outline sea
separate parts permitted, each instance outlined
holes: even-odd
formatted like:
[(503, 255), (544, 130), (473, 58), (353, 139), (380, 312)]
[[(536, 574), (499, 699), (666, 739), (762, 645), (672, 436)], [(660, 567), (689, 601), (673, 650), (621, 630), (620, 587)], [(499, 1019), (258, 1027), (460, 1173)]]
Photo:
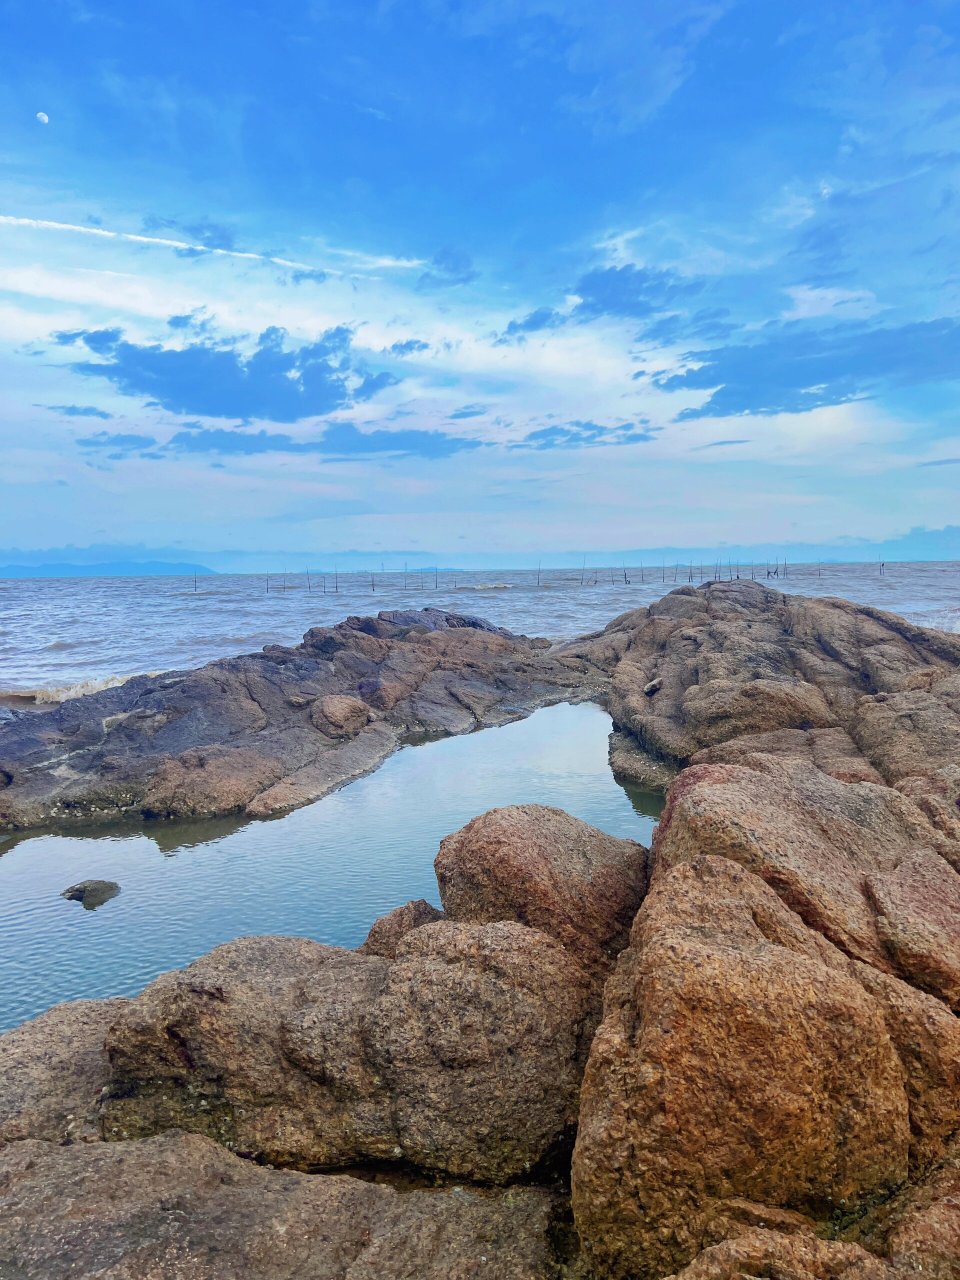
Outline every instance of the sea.
[[(263, 821), (222, 820), (86, 830), (81, 833), (34, 832), (0, 835), (0, 1032), (68, 999), (135, 994), (159, 974), (238, 936), (261, 933), (291, 934), (355, 948), (378, 916), (415, 897), (440, 904), (432, 863), (442, 838), (488, 808), (522, 802), (555, 805), (609, 833), (649, 844), (663, 798), (616, 782), (608, 765), (609, 716), (600, 706), (581, 704), (547, 707), (516, 723), (401, 749), (373, 773), (298, 811)], [(271, 643), (296, 643), (306, 629), (357, 614), (428, 605), (487, 618), (514, 631), (560, 639), (602, 628), (612, 617), (717, 571), (717, 566), (660, 564), (517, 573), (300, 576), (238, 577), (0, 580), (0, 684), (8, 704), (25, 710), (95, 690), (137, 673), (186, 668)], [(960, 633), (960, 564), (786, 566), (770, 585), (806, 595), (842, 596), (904, 615), (922, 625)], [(111, 881), (117, 890), (93, 910), (61, 895), (69, 886), (87, 879)], [(766, 565), (752, 570), (766, 581)]]
[[(313, 575), (215, 575), (192, 577), (0, 579), (0, 697), (55, 702), (120, 682), (131, 675), (189, 668), (229, 655), (256, 651), (267, 643), (295, 644), (312, 626), (333, 624), (349, 615), (428, 606), (480, 616), (519, 633), (562, 639), (599, 629), (618, 614), (656, 599), (676, 586), (718, 576), (718, 564), (582, 566), (564, 570)], [(780, 590), (815, 596), (838, 596), (903, 615), (919, 625), (960, 632), (960, 562), (794, 565), (780, 563), (774, 566), (719, 565), (719, 577), (754, 575)]]

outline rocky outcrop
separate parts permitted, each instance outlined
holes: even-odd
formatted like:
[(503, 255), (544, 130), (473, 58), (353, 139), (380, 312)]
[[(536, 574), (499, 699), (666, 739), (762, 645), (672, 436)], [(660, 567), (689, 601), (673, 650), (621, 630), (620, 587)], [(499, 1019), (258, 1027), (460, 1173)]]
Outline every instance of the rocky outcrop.
[(431, 1171), (499, 1184), (528, 1174), (568, 1144), (576, 1118), (581, 1075), (592, 1028), (593, 985), (576, 960), (551, 937), (515, 923), (465, 926), (443, 921), (418, 927), (397, 942), (394, 960), (327, 947), (298, 938), (245, 938), (219, 948), (182, 971), (162, 976), (115, 1020), (105, 1039), (112, 1073), (100, 1120), (105, 1138), (118, 1139), (178, 1128), (206, 1133), (233, 1151), (275, 1164), (330, 1169), (369, 1161), (400, 1162)]
[(659, 873), (634, 926), (631, 942), (606, 990), (604, 1020), (593, 1043), (584, 1085), (573, 1171), (574, 1210), (580, 1234), (600, 1275), (660, 1277), (678, 1269), (704, 1248), (749, 1225), (816, 1224), (849, 1214), (899, 1188), (909, 1174), (910, 1116), (901, 1063), (888, 1035), (882, 1010), (849, 972), (844, 956), (805, 926), (758, 877), (723, 857), (698, 857)]
[[(420, 900), (389, 912), (355, 953), (292, 938), (240, 939), (73, 1032), (84, 1011), (58, 1010), (0, 1042), (0, 1118), (0, 1275), (75, 1274), (93, 1266), (120, 1277), (191, 1275), (563, 1276), (585, 1280), (904, 1280), (905, 1276), (958, 1280), (960, 1252), (960, 641), (842, 601), (790, 598), (747, 582), (681, 590), (585, 639), (551, 649), (441, 614), (389, 615), (311, 634), (276, 664), (318, 663), (315, 674), (283, 684), (284, 712), (255, 685), (267, 718), (164, 757), (143, 787), (203, 812), (231, 797), (249, 814), (301, 793), (287, 753), (293, 722), (340, 769), (416, 726), (451, 732), (564, 695), (610, 688), (615, 769), (641, 783), (674, 778), (652, 852), (535, 805), (491, 811), (444, 841), (436, 863), (445, 913)], [(574, 1132), (571, 1179), (576, 1260), (554, 1195), (517, 1183), (562, 1186)], [(439, 1183), (445, 1190), (403, 1192), (316, 1169)], [(232, 678), (260, 658), (204, 669), (226, 683), (225, 715), (239, 714)], [(88, 795), (61, 753), (57, 786)], [(18, 764), (5, 791), (24, 797)], [(95, 1255), (89, 1221), (106, 1224)], [(75, 747), (84, 764), (85, 710)]]
[(378, 919), (371, 928), (365, 941), (357, 950), (363, 953), (381, 956), (395, 960), (398, 943), (411, 931), (424, 925), (444, 919), (443, 913), (422, 898), (396, 908), (385, 916)]
[(356, 1280), (468, 1280), (487, 1275), (502, 1280), (552, 1280), (557, 1271), (551, 1236), (556, 1199), (545, 1191), (526, 1187), (493, 1194), (464, 1189), (402, 1191), (353, 1177), (312, 1175), (269, 1169), (241, 1160), (199, 1135), (170, 1133), (146, 1141), (60, 1147), (30, 1140), (0, 1149), (0, 1275), (21, 1280), (65, 1280), (80, 1276), (108, 1276), (113, 1280)]
[(99, 1135), (95, 1108), (111, 1074), (103, 1042), (110, 1024), (129, 1006), (127, 1001), (118, 999), (102, 1001), (86, 1000), (58, 1005), (35, 1019), (0, 1036), (0, 1144), (30, 1138), (54, 1142), (96, 1139)]
[(603, 974), (626, 943), (632, 921), (647, 889), (647, 850), (636, 842), (612, 837), (556, 809), (535, 804), (490, 810), (442, 842), (435, 864), (445, 914), (453, 920), (479, 923), (513, 919), (552, 935), (594, 972)]
[(350, 618), (334, 627), (313, 628), (298, 647), (268, 646), (261, 653), (214, 662), (198, 670), (139, 677), (113, 688), (0, 724), (0, 831), (49, 826), (61, 828), (120, 819), (190, 818), (232, 814), (262, 816), (305, 803), (374, 768), (411, 733), (458, 733), (511, 720), (541, 705), (598, 693), (605, 677), (583, 658), (549, 651), (548, 643), (516, 636), (475, 619), (431, 609)]

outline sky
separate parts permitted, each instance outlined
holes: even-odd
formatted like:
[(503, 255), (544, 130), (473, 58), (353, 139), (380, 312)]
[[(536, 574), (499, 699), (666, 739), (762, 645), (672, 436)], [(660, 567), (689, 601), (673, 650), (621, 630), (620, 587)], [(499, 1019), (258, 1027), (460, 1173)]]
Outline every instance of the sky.
[(30, 550), (109, 546), (267, 553), (279, 549), (437, 552), (445, 558), (664, 545), (686, 547), (882, 539), (956, 523), (960, 482), (960, 257), (960, 5), (954, 0), (781, 0), (350, 0), (113, 2), (0, 0), (0, 546)]

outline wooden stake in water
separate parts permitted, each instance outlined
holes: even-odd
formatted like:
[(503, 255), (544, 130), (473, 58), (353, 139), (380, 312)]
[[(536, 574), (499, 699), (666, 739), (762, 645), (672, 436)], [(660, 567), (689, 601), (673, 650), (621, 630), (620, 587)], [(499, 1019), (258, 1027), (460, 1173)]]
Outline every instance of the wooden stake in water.
[(541, 563), (538, 562), (537, 577), (537, 586), (540, 587), (541, 575)]
[(580, 587), (582, 587), (584, 583), (585, 567), (585, 555), (583, 559), (580, 578)]
[(338, 580), (338, 570), (335, 564), (335, 593), (338, 593), (339, 589)]
[(311, 578), (309, 568), (307, 568), (305, 572), (306, 572), (306, 578), (308, 593), (312, 593)]

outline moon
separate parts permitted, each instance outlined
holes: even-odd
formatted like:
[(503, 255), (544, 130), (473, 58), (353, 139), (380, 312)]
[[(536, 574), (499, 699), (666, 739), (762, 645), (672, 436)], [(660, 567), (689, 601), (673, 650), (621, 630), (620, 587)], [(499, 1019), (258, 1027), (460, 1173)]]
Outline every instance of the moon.
[(38, 111), (36, 114), (37, 121), (43, 125), (47, 125), (49, 122), (49, 117), (47, 113), (43, 111)]

